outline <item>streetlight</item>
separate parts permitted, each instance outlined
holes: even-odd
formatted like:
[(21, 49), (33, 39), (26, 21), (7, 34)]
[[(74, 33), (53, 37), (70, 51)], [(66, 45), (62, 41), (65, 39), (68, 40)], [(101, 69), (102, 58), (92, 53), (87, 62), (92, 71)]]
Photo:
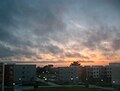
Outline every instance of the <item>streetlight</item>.
[(23, 79), (19, 78), (19, 82), (21, 83), (18, 84), (22, 85), (22, 81), (21, 80)]
[(103, 79), (101, 79), (101, 82), (103, 82)]
[(78, 79), (78, 77), (75, 78)]
[(19, 78), (19, 81), (21, 81), (21, 78)]
[(13, 83), (13, 86), (15, 86), (15, 83)]
[(113, 81), (113, 84), (115, 84), (115, 81)]
[(41, 77), (39, 74), (39, 79)]
[(88, 79), (87, 77), (85, 82), (88, 83)]
[(73, 85), (73, 81), (74, 81), (72, 77), (70, 79)]
[(70, 79), (73, 80), (73, 78)]
[(45, 81), (47, 81), (47, 78), (45, 78)]
[(115, 88), (115, 83), (116, 83), (113, 79), (112, 84), (113, 88)]

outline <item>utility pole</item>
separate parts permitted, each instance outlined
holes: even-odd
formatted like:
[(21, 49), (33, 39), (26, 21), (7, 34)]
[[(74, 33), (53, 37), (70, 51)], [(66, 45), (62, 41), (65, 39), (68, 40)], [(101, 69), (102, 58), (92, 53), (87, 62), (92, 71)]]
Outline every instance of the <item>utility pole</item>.
[(2, 69), (2, 91), (4, 91), (4, 70), (5, 66), (3, 62)]

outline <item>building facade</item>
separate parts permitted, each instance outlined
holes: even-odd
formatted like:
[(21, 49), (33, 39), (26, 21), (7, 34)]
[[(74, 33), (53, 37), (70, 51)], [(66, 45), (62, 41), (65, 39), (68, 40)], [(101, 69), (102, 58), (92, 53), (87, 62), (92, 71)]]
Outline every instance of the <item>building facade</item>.
[(85, 67), (86, 69), (86, 80), (89, 79), (94, 78), (92, 79), (97, 79), (101, 78), (102, 70), (103, 67), (101, 66), (87, 66)]
[(82, 78), (81, 76), (82, 82), (96, 83), (99, 83), (97, 84), (102, 83), (103, 83), (107, 85), (110, 84), (111, 84), (111, 67), (109, 66), (86, 66), (82, 67)]
[(71, 66), (69, 67), (59, 67), (58, 70), (58, 79), (61, 81), (65, 81), (78, 82), (76, 81), (82, 82), (86, 82), (91, 83), (95, 84), (93, 83), (103, 84), (103, 83), (107, 85), (110, 85), (111, 83), (111, 67), (109, 66), (83, 66), (85, 67), (77, 66)]
[[(29, 84), (29, 83), (33, 84), (36, 80), (36, 65), (21, 64), (13, 64), (5, 63), (4, 66), (4, 82), (5, 86), (12, 86), (14, 84)], [(3, 63), (0, 63), (0, 87), (2, 83), (2, 79), (3, 71), (2, 73), (3, 67)]]
[(14, 64), (6, 64), (5, 66), (4, 75), (4, 79), (5, 85), (9, 86), (13, 85), (14, 81)]
[(59, 67), (58, 70), (58, 79), (61, 81), (66, 81), (75, 83), (79, 81), (81, 76), (81, 67), (79, 66), (71, 66), (69, 67)]
[(112, 78), (112, 84), (120, 87), (120, 63), (111, 63), (109, 65), (111, 66), (112, 72), (112, 76), (111, 74)]
[(34, 83), (36, 79), (36, 65), (28, 65), (20, 64), (16, 64), (18, 65), (14, 65), (14, 82), (17, 84), (23, 84)]

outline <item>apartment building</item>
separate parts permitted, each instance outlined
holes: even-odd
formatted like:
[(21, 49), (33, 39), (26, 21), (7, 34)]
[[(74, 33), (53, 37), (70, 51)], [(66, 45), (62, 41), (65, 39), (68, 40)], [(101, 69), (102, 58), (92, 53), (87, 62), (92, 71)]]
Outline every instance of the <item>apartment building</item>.
[(87, 79), (92, 78), (101, 78), (102, 66), (87, 66), (86, 69), (86, 77)]
[[(4, 66), (5, 64), (4, 69), (4, 82), (6, 83), (3, 83), (7, 86), (11, 86), (14, 84), (12, 83), (17, 84), (27, 84), (31, 83), (31, 84), (35, 82), (36, 80), (36, 65), (28, 64), (15, 64), (5, 63)], [(3, 72), (2, 71), (3, 67), (3, 63), (0, 63), (0, 86), (2, 83), (2, 76)]]
[(34, 82), (36, 79), (36, 65), (29, 65), (21, 64), (17, 64), (15, 65), (14, 66), (14, 82), (17, 84), (21, 84), (34, 83)]
[(108, 65), (109, 66), (104, 66), (103, 68), (103, 72), (104, 78), (107, 78), (111, 79), (112, 72), (112, 68)]
[(111, 82), (111, 67), (109, 66), (83, 66), (85, 67), (77, 66), (72, 66), (68, 67), (59, 67), (58, 69), (58, 73), (59, 75), (58, 76), (59, 80), (66, 81), (73, 81), (73, 82), (77, 80), (83, 82), (87, 82), (87, 81), (91, 83), (96, 82), (94, 83), (98, 82), (102, 82), (110, 84)]
[(58, 70), (58, 79), (62, 81), (66, 81), (70, 82), (71, 81), (75, 83), (76, 82), (80, 80), (81, 74), (81, 67), (79, 66), (72, 66), (68, 67), (59, 67)]
[(111, 69), (112, 75), (111, 74), (112, 79), (112, 84), (120, 87), (120, 63), (111, 63), (109, 64), (112, 70)]
[(111, 67), (109, 66), (85, 66), (83, 67), (82, 68), (82, 77), (81, 75), (82, 82), (84, 82), (88, 81), (90, 83), (94, 83), (98, 82), (99, 83), (103, 83), (103, 82), (107, 84), (111, 84)]

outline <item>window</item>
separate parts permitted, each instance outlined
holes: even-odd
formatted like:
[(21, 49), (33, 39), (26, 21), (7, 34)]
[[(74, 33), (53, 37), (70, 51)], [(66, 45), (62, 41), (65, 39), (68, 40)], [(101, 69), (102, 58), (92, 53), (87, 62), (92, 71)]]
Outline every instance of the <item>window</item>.
[(10, 71), (10, 74), (13, 74), (13, 71)]
[(14, 67), (10, 66), (10, 69), (13, 70), (13, 68)]
[(23, 80), (25, 77), (26, 76), (22, 76)]

